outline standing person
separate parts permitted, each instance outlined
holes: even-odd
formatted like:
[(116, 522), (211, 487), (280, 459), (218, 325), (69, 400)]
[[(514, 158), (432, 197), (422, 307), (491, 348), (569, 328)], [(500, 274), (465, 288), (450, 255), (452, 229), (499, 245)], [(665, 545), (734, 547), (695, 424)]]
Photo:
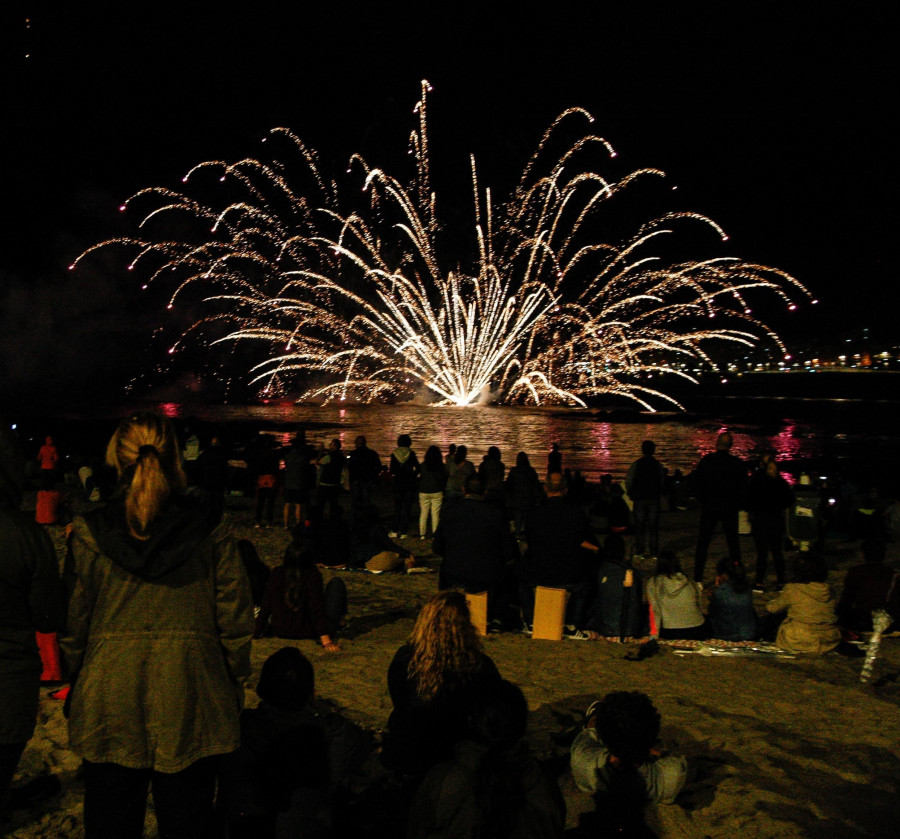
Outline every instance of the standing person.
[(643, 559), (648, 549), (650, 558), (655, 558), (658, 553), (661, 500), (667, 471), (655, 457), (656, 444), (650, 440), (646, 440), (641, 443), (642, 456), (631, 464), (627, 474), (625, 483), (628, 494), (634, 503), (633, 510), (633, 526), (636, 538), (636, 552), (635, 559)]
[(754, 591), (764, 592), (768, 553), (771, 552), (776, 572), (776, 582), (780, 589), (785, 583), (784, 541), (786, 534), (786, 514), (795, 502), (794, 495), (788, 483), (780, 476), (777, 463), (772, 459), (766, 461), (762, 469), (754, 474), (748, 483), (747, 506), (752, 526), (752, 532), (757, 552)]
[(341, 450), (341, 441), (335, 437), (330, 442), (326, 451), (318, 460), (318, 465), (320, 469), (317, 496), (317, 506), (320, 517), (324, 517), (326, 505), (332, 517), (342, 515), (338, 499), (341, 488), (343, 470), (346, 464), (346, 457)]
[(403, 434), (397, 438), (397, 447), (391, 455), (389, 470), (393, 480), (393, 489), (395, 505), (395, 512), (394, 529), (390, 534), (391, 538), (404, 537), (408, 528), (412, 505), (416, 495), (419, 470), (419, 463), (416, 454), (411, 448), (411, 439), (409, 435)]
[(51, 436), (46, 436), (44, 445), (40, 449), (38, 453), (38, 458), (41, 476), (41, 488), (46, 490), (53, 489), (55, 485), (56, 473), (59, 461), (59, 456), (58, 451)]
[(65, 573), (69, 595), (66, 634), (61, 642), (72, 676), (69, 746), (83, 761), (85, 839), (142, 837), (148, 787), (152, 788), (160, 837), (181, 839), (212, 836), (217, 756), (232, 752), (239, 746), (239, 716), (243, 700), (243, 682), (249, 677), (253, 615), (250, 587), (233, 537), (185, 492), (185, 480), (174, 432), (168, 420), (153, 413), (137, 413), (122, 422), (109, 443), (106, 462), (117, 470), (121, 486), (108, 506), (76, 519)]
[(219, 521), (224, 514), (225, 499), (228, 483), (228, 455), (220, 440), (217, 436), (213, 436), (209, 447), (202, 452), (197, 460), (198, 476), (201, 497), (204, 501), (214, 512)]
[(525, 521), (528, 513), (538, 505), (542, 499), (543, 491), (536, 471), (530, 464), (527, 454), (520, 451), (517, 456), (516, 465), (510, 469), (506, 482), (509, 504), (512, 509), (515, 531), (518, 538), (523, 538)]
[(475, 468), (473, 463), (466, 458), (468, 453), (466, 445), (460, 445), (456, 450), (452, 459), (447, 465), (448, 473), (448, 479), (445, 490), (445, 497), (448, 502), (461, 499), (465, 492), (465, 484), (467, 479), (475, 474)]
[(566, 636), (580, 640), (587, 639), (582, 630), (587, 620), (591, 570), (589, 554), (599, 554), (599, 547), (594, 543), (587, 516), (581, 509), (568, 503), (565, 498), (567, 486), (561, 473), (551, 473), (546, 481), (547, 501), (530, 512), (525, 524), (525, 538), (528, 548), (524, 557), (520, 588), (524, 621), (529, 627), (533, 622), (535, 586), (565, 588), (571, 594), (566, 609)]
[(274, 504), (276, 495), (277, 479), (279, 468), (279, 460), (273, 448), (272, 443), (268, 436), (260, 435), (251, 459), (256, 483), (256, 505), (255, 528), (262, 528), (274, 524)]
[(21, 756), (33, 733), (38, 712), (39, 688), (42, 666), (34, 632), (56, 633), (63, 614), (63, 603), (56, 555), (46, 531), (20, 510), (25, 464), (24, 454), (7, 430), (7, 424), (0, 419), (0, 815), (4, 808), (12, 779)]
[(449, 443), (447, 453), (444, 458), (445, 465), (449, 466), (449, 465), (453, 460), (457, 447), (455, 443)]
[(738, 514), (745, 495), (747, 480), (746, 465), (739, 459), (729, 453), (734, 440), (728, 431), (718, 434), (715, 451), (704, 456), (699, 462), (695, 472), (695, 485), (696, 495), (701, 505), (701, 514), (695, 556), (694, 578), (698, 582), (702, 581), (709, 546), (717, 523), (721, 521), (730, 557), (735, 560), (742, 559), (738, 534)]
[(349, 477), (350, 500), (351, 508), (351, 525), (355, 523), (362, 510), (371, 505), (371, 492), (384, 468), (380, 457), (377, 452), (367, 446), (366, 436), (360, 435), (355, 438), (355, 448), (347, 456), (347, 465)]
[(484, 485), (484, 499), (489, 502), (503, 504), (504, 500), (503, 488), (506, 468), (501, 458), (500, 449), (496, 446), (490, 446), (478, 469), (478, 476)]
[(554, 442), (548, 455), (548, 463), (547, 474), (558, 473), (562, 474), (562, 454), (560, 451), (558, 442)]
[(315, 458), (315, 450), (306, 442), (305, 431), (301, 428), (297, 433), (284, 459), (285, 465), (284, 490), (285, 502), (283, 514), (285, 528), (290, 529), (292, 516), (298, 526), (310, 516), (312, 496), (316, 481)]
[(427, 449), (420, 471), (419, 498), (420, 513), (419, 526), (419, 538), (424, 540), (427, 536), (427, 527), (430, 516), (431, 522), (432, 536), (437, 531), (443, 499), (443, 492), (447, 482), (448, 474), (439, 448), (434, 445)]

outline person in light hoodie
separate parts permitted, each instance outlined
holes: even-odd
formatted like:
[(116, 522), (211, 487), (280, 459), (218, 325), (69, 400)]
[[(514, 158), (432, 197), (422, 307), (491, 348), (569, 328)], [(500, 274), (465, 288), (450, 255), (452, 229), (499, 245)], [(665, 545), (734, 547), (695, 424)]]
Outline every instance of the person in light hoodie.
[(657, 561), (657, 573), (648, 579), (646, 585), (646, 598), (652, 610), (656, 626), (656, 634), (659, 638), (673, 640), (677, 639), (702, 640), (709, 637), (708, 625), (701, 609), (700, 593), (701, 587), (683, 574), (678, 556), (673, 551), (661, 551)]

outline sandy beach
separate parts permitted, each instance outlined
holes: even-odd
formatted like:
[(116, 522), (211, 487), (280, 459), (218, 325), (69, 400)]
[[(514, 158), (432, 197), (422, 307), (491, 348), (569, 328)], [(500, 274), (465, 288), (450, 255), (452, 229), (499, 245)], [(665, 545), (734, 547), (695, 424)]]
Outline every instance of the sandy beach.
[[(677, 654), (671, 646), (642, 662), (624, 660), (631, 646), (612, 642), (538, 641), (518, 633), (489, 635), (483, 644), (503, 676), (523, 688), (531, 713), (528, 738), (537, 756), (559, 771), (559, 782), (567, 803), (569, 828), (591, 804), (573, 785), (566, 763), (569, 744), (580, 727), (587, 704), (609, 691), (623, 689), (646, 691), (662, 714), (664, 745), (691, 758), (697, 773), (674, 805), (658, 807), (648, 817), (660, 837), (894, 837), (900, 806), (900, 638), (884, 638), (872, 687), (859, 683), (862, 660), (831, 654), (819, 658), (731, 657)], [(437, 574), (412, 575), (341, 572), (349, 589), (351, 625), (341, 654), (325, 655), (314, 641), (257, 640), (253, 646), (254, 675), (268, 655), (287, 643), (296, 644), (315, 665), (318, 697), (341, 709), (348, 718), (377, 734), (385, 726), (391, 707), (386, 685), (387, 664), (411, 631), (417, 608), (437, 588)], [(22, 838), (81, 837), (83, 788), (77, 777), (79, 760), (69, 752), (62, 703), (51, 698), (52, 688), (43, 688), (38, 726), (20, 765), (16, 785), (40, 774), (56, 773), (62, 782), (61, 794), (31, 810), (16, 811), (0, 833)], [(278, 565), (289, 535), (282, 529), (255, 530), (245, 501), (228, 511), (237, 537), (253, 539), (264, 562)], [(662, 544), (692, 556), (697, 511), (663, 513)], [(860, 561), (855, 544), (830, 541), (827, 547), (831, 583), (838, 588), (846, 568)], [(374, 756), (359, 774), (358, 789), (378, 784), (384, 775)], [(407, 538), (404, 544), (433, 568), (438, 561), (427, 543)], [(724, 554), (724, 541), (718, 533), (709, 554), (713, 559)], [(49, 528), (62, 558), (63, 527)], [(752, 541), (742, 536), (743, 556), (752, 564)], [(887, 562), (897, 568), (900, 550), (891, 544)], [(152, 817), (148, 816), (145, 837), (157, 836)], [(758, 613), (771, 594), (755, 595)], [(246, 704), (257, 702), (251, 687)]]

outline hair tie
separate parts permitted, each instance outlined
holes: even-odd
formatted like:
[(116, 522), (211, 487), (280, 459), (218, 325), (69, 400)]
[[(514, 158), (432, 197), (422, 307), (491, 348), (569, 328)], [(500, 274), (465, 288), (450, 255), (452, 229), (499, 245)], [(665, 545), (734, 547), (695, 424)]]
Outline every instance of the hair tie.
[(156, 447), (148, 444), (149, 445), (143, 445), (139, 448), (138, 453), (138, 460), (142, 459), (148, 455), (155, 455), (159, 458), (159, 453)]

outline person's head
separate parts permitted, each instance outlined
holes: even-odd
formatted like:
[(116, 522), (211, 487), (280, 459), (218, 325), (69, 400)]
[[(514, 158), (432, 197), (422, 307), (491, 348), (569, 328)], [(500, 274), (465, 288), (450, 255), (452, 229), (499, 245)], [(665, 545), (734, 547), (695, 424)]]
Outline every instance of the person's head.
[(530, 467), (530, 462), (528, 456), (524, 451), (520, 451), (517, 455), (516, 462), (516, 466), (520, 469), (526, 469)]
[(363, 435), (358, 435), (355, 439), (355, 447), (358, 449), (366, 447), (367, 443), (366, 437)]
[(453, 457), (456, 451), (457, 447), (455, 443), (449, 443), (447, 452), (449, 457)]
[(480, 477), (476, 474), (472, 474), (465, 479), (464, 486), (464, 492), (466, 496), (477, 497), (482, 497), (485, 491), (484, 484)]
[(500, 449), (496, 446), (490, 446), (488, 450), (486, 455), (487, 459), (492, 460), (501, 461), (501, 454)]
[(443, 465), (443, 457), (440, 448), (435, 445), (430, 445), (426, 451), (424, 461), (426, 468), (432, 471), (439, 470)]
[(409, 448), (411, 445), (411, 439), (410, 435), (406, 434), (400, 434), (397, 439), (397, 446), (400, 448)]
[(719, 579), (724, 580), (731, 580), (734, 591), (741, 592), (746, 591), (748, 587), (748, 583), (746, 575), (746, 570), (742, 562), (738, 559), (733, 559), (730, 557), (725, 557), (720, 559), (716, 566), (716, 574)]
[(556, 497), (564, 495), (567, 490), (567, 483), (565, 477), (560, 472), (551, 472), (547, 477), (545, 484), (546, 493), (550, 497)]
[(131, 535), (141, 539), (148, 538), (147, 528), (161, 513), (172, 494), (185, 491), (186, 481), (181, 463), (178, 443), (173, 427), (167, 418), (151, 412), (139, 412), (122, 421), (110, 440), (106, 454), (106, 463), (116, 469), (120, 482), (128, 484), (125, 503), (126, 521)]
[(641, 450), (643, 455), (647, 456), (651, 456), (655, 454), (656, 449), (656, 445), (654, 441), (650, 440), (644, 440), (641, 445)]
[(716, 449), (720, 451), (729, 451), (733, 444), (733, 439), (731, 433), (726, 431), (719, 434), (716, 441)]
[(657, 559), (656, 574), (670, 577), (674, 576), (682, 571), (680, 560), (674, 551), (661, 551)]
[(765, 462), (765, 475), (770, 478), (777, 478), (779, 475), (779, 468), (777, 462), (773, 459)]
[(256, 690), (260, 699), (279, 709), (286, 711), (299, 711), (307, 704), (314, 694), (314, 670), (308, 659), (296, 647), (283, 647), (268, 658), (263, 664)]
[(285, 579), (284, 603), (291, 611), (298, 612), (303, 604), (303, 594), (304, 588), (301, 584), (308, 576), (315, 567), (315, 555), (312, 542), (307, 539), (295, 537), (288, 545), (284, 552), (283, 565), (286, 570)]
[(639, 766), (649, 759), (651, 750), (658, 741), (661, 721), (660, 715), (646, 694), (636, 691), (616, 691), (606, 695), (594, 709), (595, 727), (600, 739), (612, 755), (630, 766)]
[(475, 707), (470, 720), (469, 730), (471, 739), (496, 751), (506, 751), (523, 738), (526, 732), (528, 719), (528, 704), (522, 692), (514, 683), (504, 680), (490, 684), (476, 699)]
[(551, 450), (554, 454), (555, 453), (559, 452), (559, 446), (558, 442), (554, 442), (551, 446)]
[(454, 462), (458, 464), (465, 462), (468, 453), (467, 446), (463, 444), (457, 447), (454, 456)]
[(328, 446), (328, 450), (334, 452), (341, 450), (341, 441), (337, 438), (333, 438), (330, 442)]
[(823, 582), (827, 581), (827, 567), (822, 557), (817, 554), (804, 552), (799, 555), (797, 570), (797, 579), (800, 583)]
[(475, 670), (481, 645), (471, 620), (470, 613), (464, 593), (454, 590), (445, 590), (433, 595), (423, 606), (416, 621), (410, 641), (413, 647), (413, 654), (409, 668), (410, 675), (416, 677), (418, 694), (425, 700), (431, 700), (450, 679), (465, 681)]

